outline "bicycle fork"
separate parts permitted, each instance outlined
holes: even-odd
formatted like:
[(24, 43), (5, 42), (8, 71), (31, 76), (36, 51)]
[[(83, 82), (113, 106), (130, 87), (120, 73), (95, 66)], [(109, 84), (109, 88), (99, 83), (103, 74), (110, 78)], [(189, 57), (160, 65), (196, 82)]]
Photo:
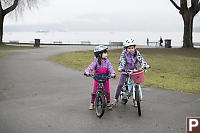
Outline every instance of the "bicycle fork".
[(130, 81), (133, 83), (128, 83), (130, 82), (126, 83), (126, 84), (125, 88), (122, 89), (125, 89), (120, 92), (121, 99), (126, 98), (124, 97), (125, 95), (128, 100), (132, 95), (133, 97), (133, 99), (136, 100), (135, 97), (135, 95), (136, 89), (139, 93), (139, 97), (141, 101), (143, 97), (143, 96), (140, 84), (134, 83), (134, 81)]
[(132, 99), (137, 100), (135, 96), (137, 90), (139, 93), (139, 98), (138, 96), (139, 100), (142, 100), (143, 97), (141, 88), (140, 84), (135, 83), (132, 87), (133, 91), (132, 89), (133, 97), (134, 98)]

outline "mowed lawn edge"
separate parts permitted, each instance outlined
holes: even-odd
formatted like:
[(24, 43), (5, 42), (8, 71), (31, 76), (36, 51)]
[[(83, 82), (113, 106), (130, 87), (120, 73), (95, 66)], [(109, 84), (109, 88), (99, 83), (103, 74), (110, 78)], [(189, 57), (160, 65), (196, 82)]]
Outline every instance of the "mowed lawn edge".
[(0, 50), (4, 51), (9, 50), (16, 50), (29, 49), (33, 49), (36, 47), (30, 46), (18, 46), (8, 45), (4, 45), (0, 44)]
[[(150, 48), (142, 49), (138, 48), (143, 57), (146, 61), (152, 68), (145, 73), (145, 82), (141, 84), (144, 86), (155, 87), (183, 92), (195, 93), (200, 94), (200, 49), (170, 49)], [(72, 68), (80, 71), (84, 71), (92, 62), (94, 58), (93, 51), (78, 51), (76, 52), (69, 52), (63, 53), (49, 57), (49, 61), (50, 60), (64, 66)], [(121, 56), (122, 49), (117, 49), (115, 50), (109, 50), (108, 54), (108, 58), (112, 64), (114, 69), (117, 73), (117, 77), (119, 80), (120, 75), (117, 71), (119, 60), (120, 54)]]
[[(0, 51), (14, 50), (18, 50), (29, 49), (34, 49), (34, 47), (28, 46), (16, 46), (8, 45), (4, 45), (0, 44)], [(0, 57), (5, 56), (12, 54), (11, 52), (2, 52), (4, 53), (0, 53)]]
[(12, 53), (8, 52), (6, 53), (0, 53), (0, 57), (10, 55)]

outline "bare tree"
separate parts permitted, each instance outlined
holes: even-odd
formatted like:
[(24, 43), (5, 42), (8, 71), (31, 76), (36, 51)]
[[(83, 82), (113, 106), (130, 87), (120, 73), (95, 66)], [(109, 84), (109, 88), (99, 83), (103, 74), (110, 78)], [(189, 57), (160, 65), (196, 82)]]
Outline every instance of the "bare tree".
[(31, 9), (31, 8), (36, 6), (38, 1), (39, 0), (0, 0), (0, 44), (2, 43), (3, 35), (3, 31), (4, 17), (9, 13), (15, 10), (16, 16), (22, 13), (26, 8)]
[(183, 47), (186, 48), (193, 48), (193, 42), (192, 38), (193, 28), (193, 23), (194, 17), (200, 10), (200, 4), (199, 0), (180, 0), (180, 7), (174, 0), (170, 0), (173, 5), (179, 10), (179, 12), (181, 15), (183, 19), (184, 23), (184, 28), (183, 43)]

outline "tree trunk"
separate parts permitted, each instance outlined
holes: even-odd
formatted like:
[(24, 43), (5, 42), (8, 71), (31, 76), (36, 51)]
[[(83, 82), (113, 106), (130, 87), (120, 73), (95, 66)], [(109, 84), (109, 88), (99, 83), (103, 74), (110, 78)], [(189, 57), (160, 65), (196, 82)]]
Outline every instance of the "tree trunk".
[(3, 13), (0, 13), (0, 44), (2, 44), (3, 40), (3, 27), (4, 17)]
[(184, 11), (186, 12), (182, 15), (184, 23), (184, 28), (183, 43), (183, 48), (193, 48), (193, 40), (192, 36), (193, 30), (193, 20), (194, 18), (192, 14), (191, 15), (189, 11)]
[(14, 0), (13, 4), (9, 7), (4, 10), (3, 9), (1, 4), (1, 0), (0, 1), (0, 44), (2, 44), (3, 38), (3, 24), (5, 15), (12, 11), (17, 7), (18, 3), (19, 0)]

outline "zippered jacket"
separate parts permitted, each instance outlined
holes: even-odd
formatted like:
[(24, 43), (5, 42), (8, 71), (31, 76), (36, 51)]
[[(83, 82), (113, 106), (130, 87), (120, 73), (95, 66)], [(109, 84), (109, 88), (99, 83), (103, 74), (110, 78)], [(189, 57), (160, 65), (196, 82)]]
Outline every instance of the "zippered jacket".
[[(139, 51), (137, 50), (136, 50), (132, 53), (128, 52), (125, 50), (124, 49), (120, 57), (119, 66), (118, 68), (124, 69), (128, 69), (132, 70), (134, 69), (138, 69), (137, 66), (138, 61), (142, 67), (146, 66), (147, 64), (143, 57), (141, 55)], [(135, 52), (137, 52), (136, 56), (134, 57)]]
[(98, 70), (98, 69), (103, 67), (108, 69), (108, 73), (113, 74), (115, 74), (115, 72), (111, 63), (108, 59), (102, 59), (101, 65), (99, 65), (98, 60), (95, 56), (93, 61), (88, 67), (85, 71), (85, 72), (89, 72), (90, 73), (94, 70)]

